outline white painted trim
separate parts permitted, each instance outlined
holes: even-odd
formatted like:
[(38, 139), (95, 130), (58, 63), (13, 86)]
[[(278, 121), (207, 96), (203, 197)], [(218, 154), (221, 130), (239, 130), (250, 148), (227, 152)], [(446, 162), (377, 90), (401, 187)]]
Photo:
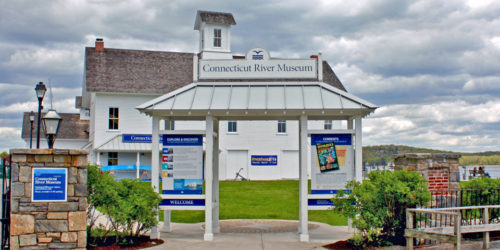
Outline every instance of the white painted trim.
[(160, 195), (162, 199), (205, 199), (205, 195), (201, 194), (202, 195), (186, 195), (188, 194), (181, 195), (183, 194), (178, 195), (166, 194), (162, 194)]
[(206, 131), (204, 130), (161, 130), (159, 131), (160, 135), (166, 135), (164, 134), (171, 135), (180, 135), (178, 134), (184, 135), (182, 134), (189, 135), (205, 135), (206, 133)]
[(335, 197), (337, 195), (333, 194), (308, 194), (308, 199), (331, 199)]
[(355, 131), (351, 129), (346, 129), (348, 130), (342, 129), (335, 129), (331, 130), (308, 130), (308, 135), (315, 134), (355, 134)]
[(205, 210), (205, 206), (159, 206), (159, 209), (164, 210), (166, 212), (172, 210)]
[(332, 206), (308, 206), (308, 210), (332, 210)]

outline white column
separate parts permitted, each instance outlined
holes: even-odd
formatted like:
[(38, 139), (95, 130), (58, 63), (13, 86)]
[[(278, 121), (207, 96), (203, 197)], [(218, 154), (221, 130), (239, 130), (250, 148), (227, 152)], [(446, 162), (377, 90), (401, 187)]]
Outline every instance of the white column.
[(139, 179), (140, 175), (140, 152), (137, 152), (136, 159), (136, 179)]
[[(152, 121), (152, 130), (151, 157), (151, 163), (152, 167), (151, 172), (151, 185), (155, 192), (159, 193), (159, 170), (160, 166), (159, 145), (159, 117), (153, 116)], [(150, 237), (153, 239), (159, 239), (160, 237), (159, 231), (156, 226), (151, 229)]]
[(360, 117), (356, 117), (355, 120), (355, 180), (361, 182), (362, 180), (362, 118)]
[(212, 216), (213, 224), (213, 233), (220, 233), (219, 216), (219, 159), (219, 121), (216, 119), (214, 119), (213, 130), (215, 134), (213, 145), (213, 186), (212, 184), (213, 191), (213, 195), (212, 200), (213, 204), (213, 212)]
[(212, 241), (214, 236), (213, 235), (213, 186), (213, 160), (214, 138), (214, 119), (210, 116), (206, 116), (206, 145), (205, 174), (205, 228), (204, 241)]
[[(353, 118), (352, 120), (351, 118), (347, 120), (347, 129), (352, 130), (354, 128), (353, 123)], [(348, 218), (348, 232), (353, 232), (352, 222), (352, 218)], [(355, 176), (355, 169), (352, 169), (352, 173), (353, 175), (351, 176)]]
[(301, 115), (299, 123), (299, 142), (300, 146), (299, 159), (300, 163), (299, 168), (299, 240), (303, 242), (309, 241), (308, 226), (308, 211), (307, 202), (308, 204), (307, 195), (308, 189), (307, 166), (307, 144), (308, 140), (307, 127), (307, 115)]
[(96, 165), (100, 166), (101, 164), (100, 158), (101, 152), (96, 152), (97, 157), (95, 158), (97, 158), (96, 161)]
[[(162, 231), (165, 232), (170, 232), (172, 231), (171, 220), (171, 211), (169, 210), (165, 210), (163, 211), (164, 215), (164, 221)], [(171, 123), (171, 119), (168, 118), (164, 120), (164, 129), (167, 130), (172, 130)], [(162, 179), (165, 186), (166, 181), (165, 180), (165, 179)], [(162, 193), (163, 191), (164, 190), (159, 191)]]

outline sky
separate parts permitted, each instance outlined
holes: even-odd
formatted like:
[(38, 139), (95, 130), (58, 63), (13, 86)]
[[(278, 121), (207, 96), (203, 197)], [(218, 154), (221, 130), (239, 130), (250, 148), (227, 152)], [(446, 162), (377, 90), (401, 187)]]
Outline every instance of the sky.
[[(52, 1), (0, 0), (0, 151), (26, 146), (20, 138), (22, 113), (38, 109), (34, 88), (39, 81), (52, 85), (52, 105), (59, 112), (76, 112), (73, 99), (82, 92), (84, 47), (93, 47), (96, 38), (104, 38), (105, 47), (131, 49), (189, 52), (198, 52), (198, 32), (193, 29), (197, 9), (232, 13), (237, 23), (231, 30), (232, 53), (243, 55), (252, 47), (263, 47), (270, 51), (271, 57), (290, 58), (306, 58), (320, 51), (349, 92), (379, 106), (375, 112), (363, 120), (363, 145), (404, 145), (462, 152), (500, 151), (500, 1), (480, 0), (417, 0), (413, 1), (391, 0), (344, 1), (338, 0), (259, 0), (253, 1), (203, 0), (129, 0), (56, 0)], [(44, 100), (45, 110), (51, 107), (49, 93)]]

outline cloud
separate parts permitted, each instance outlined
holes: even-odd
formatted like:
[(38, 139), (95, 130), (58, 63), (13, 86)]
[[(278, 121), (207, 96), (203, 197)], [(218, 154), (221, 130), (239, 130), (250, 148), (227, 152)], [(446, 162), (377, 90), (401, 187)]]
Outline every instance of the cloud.
[(16, 148), (21, 148), (26, 147), (25, 141), (21, 140), (21, 129), (19, 128), (7, 127), (0, 127), (0, 152), (9, 151), (9, 149)]
[[(144, 1), (131, 0), (127, 1), (59, 0), (46, 2), (20, 0), (5, 2), (0, 10), (0, 94), (0, 127), (14, 128), (16, 119), (20, 122), (20, 113), (37, 109), (34, 87), (38, 81), (52, 82), (55, 108), (60, 112), (74, 112), (74, 95), (81, 95), (84, 55), (84, 47), (94, 47), (95, 38), (103, 37), (107, 48), (114, 48), (198, 52), (198, 32), (193, 29), (196, 10), (211, 10), (233, 13), (237, 23), (231, 30), (232, 52), (243, 55), (251, 47), (263, 47), (268, 49), (275, 58), (306, 58), (321, 51), (349, 92), (383, 107), (365, 121), (365, 142), (376, 144), (405, 144), (462, 150), (498, 150), (498, 139), (491, 135), (498, 133), (498, 99), (500, 95), (500, 5), (497, 1), (461, 0), (440, 1), (434, 0), (382, 0), (364, 1), (318, 0), (309, 1), (293, 0), (257, 0), (252, 3), (222, 0), (205, 1), (199, 0), (177, 1), (148, 0)], [(46, 108), (51, 104), (47, 96), (43, 103)]]
[(370, 117), (366, 119), (363, 127), (364, 137), (364, 143), (369, 145), (390, 144), (405, 144), (420, 147), (429, 147), (438, 149), (453, 150), (461, 152), (468, 152), (482, 150), (497, 150), (500, 142), (497, 129), (500, 125), (500, 99), (496, 99), (477, 104), (468, 103), (464, 101), (446, 102), (418, 105), (391, 105), (380, 108)]

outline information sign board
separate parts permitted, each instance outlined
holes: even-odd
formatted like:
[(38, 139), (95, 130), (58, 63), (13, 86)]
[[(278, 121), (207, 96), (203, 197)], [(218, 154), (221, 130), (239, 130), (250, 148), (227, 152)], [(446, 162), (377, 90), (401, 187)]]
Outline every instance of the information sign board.
[(162, 164), (162, 177), (163, 181), (162, 190), (163, 188), (162, 194), (202, 194), (203, 180), (203, 161), (202, 163), (203, 152), (202, 143), (203, 145), (202, 135), (163, 135)]
[(352, 179), (353, 175), (352, 136), (351, 134), (311, 134), (311, 193), (333, 193), (337, 190), (345, 189), (346, 182)]
[(33, 168), (32, 171), (33, 180), (32, 185), (32, 201), (34, 202), (38, 201), (42, 202), (55, 202), (59, 201), (63, 202), (67, 201), (67, 188), (68, 184), (67, 180), (68, 174), (68, 168)]

